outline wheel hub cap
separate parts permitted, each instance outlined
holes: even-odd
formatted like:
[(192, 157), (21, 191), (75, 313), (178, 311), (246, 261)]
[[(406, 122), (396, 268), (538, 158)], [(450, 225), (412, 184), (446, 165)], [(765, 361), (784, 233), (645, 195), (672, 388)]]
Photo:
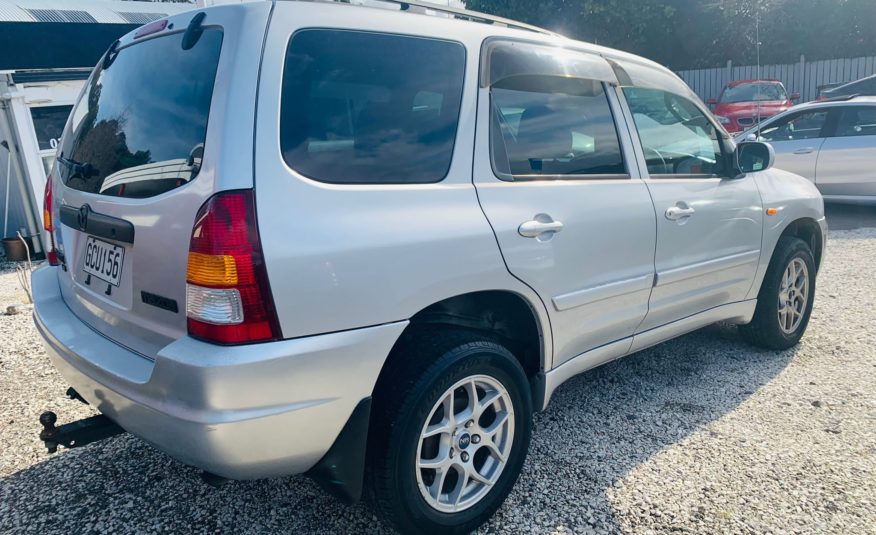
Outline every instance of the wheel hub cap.
[(445, 392), (434, 406), (420, 433), (415, 470), (420, 494), (432, 508), (442, 512), (457, 512), (473, 506), (483, 499), (498, 480), (507, 462), (514, 436), (514, 412), (509, 394), (501, 383), (489, 376), (475, 375), (459, 381)]
[(462, 432), (457, 434), (458, 435), (455, 441), (456, 448), (459, 450), (464, 450), (468, 448), (471, 443), (471, 435), (467, 432)]
[(778, 297), (778, 319), (781, 330), (787, 334), (793, 334), (801, 324), (807, 307), (809, 296), (809, 283), (808, 268), (805, 262), (799, 258), (795, 258), (790, 261), (783, 274)]

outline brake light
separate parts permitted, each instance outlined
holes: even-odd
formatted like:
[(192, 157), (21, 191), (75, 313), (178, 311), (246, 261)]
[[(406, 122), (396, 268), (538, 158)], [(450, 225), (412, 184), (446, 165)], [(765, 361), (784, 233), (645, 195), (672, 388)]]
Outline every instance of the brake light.
[(162, 20), (154, 21), (143, 26), (137, 30), (134, 36), (134, 39), (138, 39), (142, 37), (150, 35), (164, 30), (168, 26), (168, 22), (167, 18)]
[(282, 337), (269, 286), (255, 218), (254, 198), (251, 189), (219, 193), (209, 199), (199, 210), (192, 233), (188, 257), (186, 303), (188, 331), (191, 336), (210, 342), (227, 345), (276, 340)]
[(57, 253), (55, 249), (54, 236), (53, 204), (52, 181), (51, 173), (47, 179), (44, 195), (43, 224), (49, 238), (49, 246), (46, 253), (46, 257), (50, 265), (55, 266), (60, 265)]

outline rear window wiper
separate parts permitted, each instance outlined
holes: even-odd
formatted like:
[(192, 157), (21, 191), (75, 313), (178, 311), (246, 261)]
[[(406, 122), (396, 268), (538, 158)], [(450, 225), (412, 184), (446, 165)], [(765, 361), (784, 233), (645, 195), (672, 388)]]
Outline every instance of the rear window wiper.
[(81, 163), (72, 159), (66, 158), (62, 155), (58, 155), (57, 161), (69, 168), (71, 172), (70, 178), (75, 177), (77, 174), (86, 179), (90, 178), (98, 174), (99, 170), (89, 163)]

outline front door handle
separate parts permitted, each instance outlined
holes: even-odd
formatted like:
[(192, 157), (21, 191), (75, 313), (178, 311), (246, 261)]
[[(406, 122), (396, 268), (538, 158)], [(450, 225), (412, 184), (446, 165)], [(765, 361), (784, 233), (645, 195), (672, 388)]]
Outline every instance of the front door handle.
[(518, 232), (521, 236), (529, 238), (538, 238), (545, 235), (550, 236), (563, 230), (563, 222), (552, 220), (550, 217), (540, 213), (535, 219), (523, 223), (518, 227)]
[(805, 154), (809, 154), (813, 152), (814, 152), (815, 148), (813, 147), (803, 147), (805, 148), (801, 148), (794, 151), (794, 154), (801, 154), (799, 155)]
[(669, 220), (675, 221), (683, 219), (691, 216), (695, 213), (695, 209), (693, 207), (685, 206), (686, 207), (678, 206), (672, 206), (667, 209), (665, 213), (665, 217)]

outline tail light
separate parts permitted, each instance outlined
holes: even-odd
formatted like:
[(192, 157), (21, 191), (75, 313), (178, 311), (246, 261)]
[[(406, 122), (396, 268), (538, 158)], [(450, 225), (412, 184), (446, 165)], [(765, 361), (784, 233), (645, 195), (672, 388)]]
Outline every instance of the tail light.
[(49, 237), (49, 246), (46, 255), (50, 265), (57, 266), (60, 264), (55, 246), (54, 237), (53, 199), (52, 184), (53, 180), (51, 174), (47, 178), (44, 195), (43, 216), (43, 226)]
[(199, 210), (191, 236), (187, 269), (186, 306), (189, 335), (209, 342), (228, 345), (275, 340), (282, 338), (269, 286), (255, 218), (254, 198), (251, 189), (219, 193), (208, 200)]

